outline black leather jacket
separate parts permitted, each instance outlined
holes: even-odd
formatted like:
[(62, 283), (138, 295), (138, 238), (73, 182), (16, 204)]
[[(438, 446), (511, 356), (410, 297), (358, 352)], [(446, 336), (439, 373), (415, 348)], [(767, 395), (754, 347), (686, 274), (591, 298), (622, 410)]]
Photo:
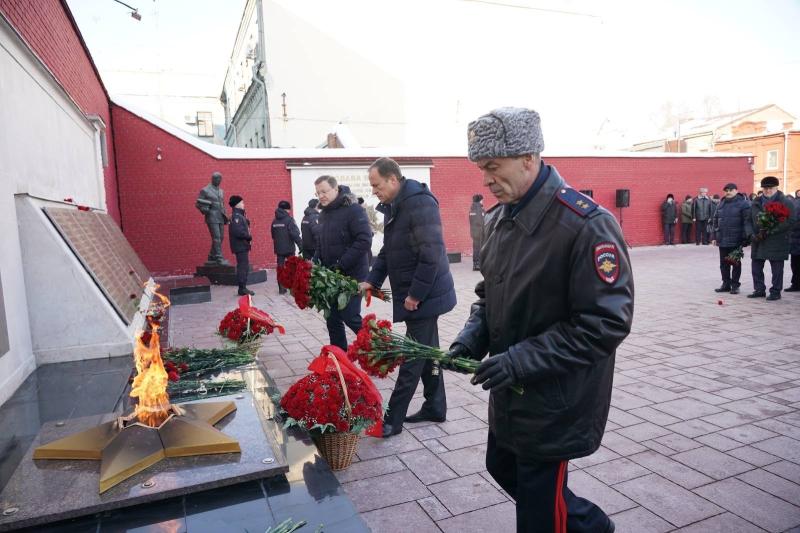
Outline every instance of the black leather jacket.
[(489, 403), (489, 424), (498, 444), (519, 456), (540, 461), (557, 461), (589, 455), (600, 446), (610, 405), (616, 349), (630, 331), (633, 314), (633, 279), (627, 251), (618, 223), (609, 212), (567, 186), (552, 166), (549, 177), (537, 194), (512, 219), (508, 205), (498, 205), (488, 212), (480, 261), (484, 280), (475, 287), (479, 300), (472, 306), (470, 318), (454, 342), (463, 344), (477, 357), (509, 352), (519, 384), (525, 389), (522, 396), (508, 388), (491, 393)]

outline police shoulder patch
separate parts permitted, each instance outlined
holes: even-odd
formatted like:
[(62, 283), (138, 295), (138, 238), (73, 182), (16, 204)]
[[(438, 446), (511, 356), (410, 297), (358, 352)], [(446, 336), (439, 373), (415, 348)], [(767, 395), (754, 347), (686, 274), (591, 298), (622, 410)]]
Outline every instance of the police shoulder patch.
[(593, 255), (593, 261), (596, 272), (602, 281), (609, 284), (614, 284), (619, 277), (620, 269), (620, 262), (619, 253), (616, 244), (609, 242), (602, 242), (594, 246)]
[(560, 188), (557, 194), (557, 197), (560, 202), (578, 214), (585, 217), (597, 209), (598, 205), (593, 200), (574, 189), (568, 187)]

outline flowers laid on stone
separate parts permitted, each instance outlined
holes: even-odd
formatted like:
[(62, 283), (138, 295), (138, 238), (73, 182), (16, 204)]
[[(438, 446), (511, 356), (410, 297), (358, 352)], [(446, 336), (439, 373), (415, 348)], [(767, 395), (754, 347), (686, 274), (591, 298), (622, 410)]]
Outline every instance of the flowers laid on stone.
[[(277, 268), (277, 279), (279, 284), (290, 291), (299, 309), (313, 308), (323, 313), (327, 319), (332, 309), (344, 309), (348, 304), (351, 298), (359, 293), (358, 282), (353, 278), (347, 276), (337, 271), (305, 259), (299, 256), (292, 256), (287, 259), (284, 265)], [(378, 289), (365, 292), (366, 303), (369, 305), (373, 296), (384, 301), (391, 301), (390, 293)]]

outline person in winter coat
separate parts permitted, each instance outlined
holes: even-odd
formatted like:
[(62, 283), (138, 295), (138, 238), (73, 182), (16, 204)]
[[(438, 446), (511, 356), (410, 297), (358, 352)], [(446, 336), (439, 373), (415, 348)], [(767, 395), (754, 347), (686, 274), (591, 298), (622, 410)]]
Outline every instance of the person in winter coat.
[(692, 211), (692, 197), (687, 194), (681, 205), (681, 242), (684, 244), (691, 242), (691, 231), (693, 218)]
[(500, 203), (486, 213), (485, 238), (481, 251), (482, 280), (475, 289), (478, 298), (465, 325), (450, 348), (450, 355), (483, 359), (471, 381), (489, 391), (489, 430), (486, 459), (487, 471), (516, 502), (517, 532), (562, 531), (611, 533), (615, 525), (597, 505), (574, 495), (567, 486), (568, 460), (590, 455), (599, 448), (610, 408), (616, 348), (630, 332), (633, 316), (633, 274), (621, 230), (613, 215), (590, 199), (567, 185), (554, 167), (543, 162), (540, 155), (544, 147), (539, 116), (534, 110), (501, 107), (469, 124), (468, 155), (483, 173), (483, 182)]
[[(344, 274), (360, 282), (364, 281), (368, 272), (368, 254), (372, 241), (372, 234), (366, 212), (357, 202), (355, 197), (347, 186), (339, 185), (333, 176), (321, 176), (315, 182), (315, 187), (321, 209), (317, 231), (317, 249), (314, 258), (324, 266), (340, 271)], [(361, 328), (361, 295), (355, 295), (343, 310), (332, 309), (326, 323), (331, 344), (347, 350), (345, 324), (355, 333)]]
[(247, 288), (247, 280), (250, 269), (249, 258), (249, 252), (251, 249), (252, 236), (250, 230), (250, 222), (246, 217), (244, 205), (244, 201), (241, 196), (234, 195), (229, 198), (229, 204), (232, 209), (229, 226), (229, 237), (230, 247), (236, 258), (236, 274), (238, 286), (238, 295), (254, 295), (255, 293)]
[[(302, 237), (296, 223), (289, 213), (291, 206), (288, 201), (282, 200), (275, 211), (275, 217), (271, 225), (271, 234), (273, 242), (273, 248), (277, 258), (277, 264), (280, 268), (285, 262), (287, 257), (295, 255), (295, 249), (302, 249)], [(285, 294), (288, 290), (279, 284), (279, 294)]]
[(800, 190), (795, 191), (795, 222), (790, 239), (790, 263), (792, 274), (790, 287), (786, 288), (783, 292), (800, 292)]
[(481, 194), (474, 194), (472, 200), (472, 202), (469, 213), (470, 233), (473, 244), (473, 271), (479, 270), (480, 266), (479, 259), (481, 246), (483, 237), (484, 211), (482, 203), (483, 197)]
[(709, 245), (709, 234), (708, 230), (710, 221), (713, 215), (714, 205), (712, 201), (707, 194), (708, 188), (699, 188), (699, 195), (693, 200), (693, 222), (695, 222), (695, 241), (696, 245)]
[(753, 234), (752, 220), (750, 210), (750, 203), (746, 196), (739, 193), (735, 183), (727, 183), (724, 188), (725, 194), (715, 212), (711, 222), (712, 229), (711, 234), (712, 244), (719, 247), (720, 267), (722, 278), (722, 285), (714, 291), (719, 292), (729, 292), (734, 295), (739, 293), (741, 270), (741, 262), (733, 264), (726, 260), (727, 256), (737, 248), (749, 242)]
[(316, 235), (319, 217), (319, 212), (317, 208), (319, 203), (318, 199), (313, 199), (308, 201), (308, 206), (304, 211), (304, 216), (301, 222), (302, 248), (302, 255), (304, 259), (310, 259), (314, 257), (316, 246)]
[[(383, 246), (375, 259), (366, 281), (360, 285), (363, 290), (381, 286), (388, 275), (392, 293), (394, 322), (406, 322), (406, 335), (420, 343), (434, 347), (439, 347), (438, 317), (452, 310), (456, 304), (456, 295), (443, 240), (442, 227), (438, 201), (425, 184), (404, 177), (397, 163), (390, 158), (379, 158), (369, 167), (369, 179), (373, 192), (381, 202), (376, 209), (385, 215)], [(434, 421), (443, 422), (446, 418), (446, 399), (443, 375), (438, 365), (430, 361), (405, 361), (400, 367), (383, 426), (384, 438), (400, 433), (404, 422)], [(424, 402), (418, 413), (406, 417), (407, 409), (421, 377), (423, 384)]]
[[(751, 256), (751, 269), (753, 278), (754, 292), (747, 297), (752, 298), (766, 297), (768, 301), (780, 300), (783, 283), (784, 262), (788, 257), (790, 249), (790, 235), (792, 227), (795, 222), (794, 203), (778, 190), (779, 180), (773, 176), (768, 176), (761, 180), (762, 195), (753, 202), (751, 210), (754, 228), (754, 235)], [(784, 205), (789, 211), (790, 217), (768, 233), (759, 225), (759, 215), (764, 212), (769, 204), (778, 202)], [(772, 284), (767, 297), (764, 273), (765, 261), (769, 261), (772, 274)]]
[(669, 193), (661, 206), (661, 214), (663, 229), (664, 245), (674, 245), (674, 229), (677, 222), (677, 206), (675, 203), (673, 194)]

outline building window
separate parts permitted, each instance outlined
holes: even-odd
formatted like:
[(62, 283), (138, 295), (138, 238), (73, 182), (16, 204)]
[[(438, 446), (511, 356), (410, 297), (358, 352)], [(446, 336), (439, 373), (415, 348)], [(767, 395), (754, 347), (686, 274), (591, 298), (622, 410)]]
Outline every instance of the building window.
[(771, 150), (767, 152), (766, 161), (766, 170), (774, 170), (778, 169), (778, 150)]
[(196, 116), (197, 118), (197, 129), (199, 137), (213, 137), (213, 129), (212, 112), (197, 112)]

